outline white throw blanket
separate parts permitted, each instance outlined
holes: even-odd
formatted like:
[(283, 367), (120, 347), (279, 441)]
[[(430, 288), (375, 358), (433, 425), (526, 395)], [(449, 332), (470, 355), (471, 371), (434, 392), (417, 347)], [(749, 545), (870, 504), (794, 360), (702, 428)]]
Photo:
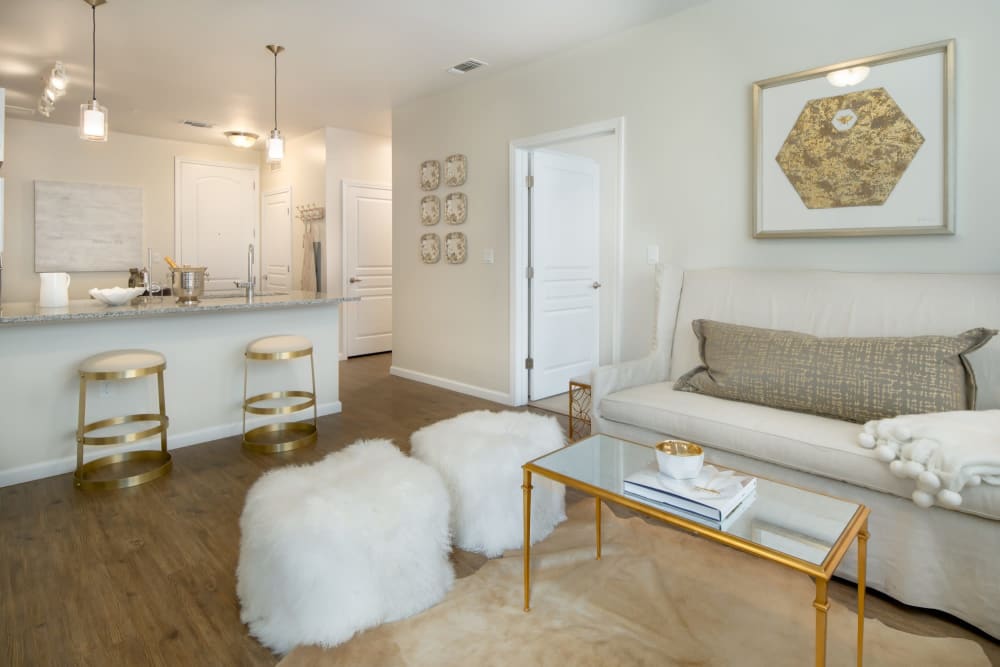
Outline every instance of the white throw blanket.
[(862, 447), (873, 449), (880, 460), (889, 463), (891, 472), (898, 477), (915, 479), (917, 488), (912, 495), (913, 502), (924, 508), (933, 506), (936, 502), (943, 507), (953, 509), (961, 505), (963, 488), (982, 484), (1000, 485), (1000, 410), (962, 411), (907, 415), (867, 422), (858, 439)]

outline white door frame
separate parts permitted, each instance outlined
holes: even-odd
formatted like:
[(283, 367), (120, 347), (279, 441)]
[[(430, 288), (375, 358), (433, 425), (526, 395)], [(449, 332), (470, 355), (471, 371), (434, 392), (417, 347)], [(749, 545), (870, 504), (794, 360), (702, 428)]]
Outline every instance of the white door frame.
[[(291, 214), (291, 210), (294, 206), (293, 201), (292, 187), (290, 184), (265, 191), (261, 190), (259, 199), (262, 204), (264, 197), (277, 194), (287, 193), (289, 206), (289, 230), (291, 234), (289, 241), (290, 262), (294, 263), (294, 247), (295, 227), (294, 223), (295, 217)], [(263, 244), (263, 217), (259, 214), (260, 233), (255, 260), (259, 267), (256, 274), (258, 287), (261, 291), (265, 289), (263, 282), (264, 253)], [(289, 273), (289, 291), (297, 290), (293, 278), (295, 271), (290, 268)], [(318, 291), (322, 291), (318, 285)]]
[[(180, 213), (181, 209), (181, 168), (183, 164), (188, 164), (240, 169), (253, 172), (255, 179), (256, 196), (254, 202), (255, 223), (253, 229), (254, 244), (258, 243), (260, 236), (260, 223), (261, 219), (260, 210), (261, 199), (260, 186), (260, 172), (259, 165), (244, 163), (232, 163), (194, 159), (175, 156), (174, 205), (175, 230), (174, 241), (174, 257), (181, 257), (180, 251), (182, 238)], [(255, 253), (255, 275), (259, 275), (260, 258), (259, 253)]]
[[(341, 243), (341, 295), (346, 296), (348, 292), (347, 257), (347, 238), (345, 221), (347, 216), (347, 188), (352, 187), (361, 187), (392, 191), (392, 184), (344, 179), (341, 182), (341, 215), (340, 219)], [(346, 349), (346, 338), (348, 331), (348, 322), (350, 308), (341, 308), (342, 315), (340, 325), (340, 360), (348, 359)]]
[(625, 118), (619, 117), (535, 136), (511, 141), (509, 145), (510, 181), (509, 185), (510, 237), (511, 258), (510, 263), (510, 360), (510, 393), (512, 405), (526, 405), (528, 398), (528, 372), (524, 365), (529, 345), (527, 319), (528, 292), (526, 274), (529, 261), (528, 244), (528, 222), (529, 218), (527, 189), (525, 185), (528, 169), (529, 153), (535, 149), (548, 147), (556, 148), (558, 144), (613, 133), (617, 142), (618, 164), (618, 200), (616, 210), (612, 273), (615, 277), (615, 288), (612, 300), (612, 320), (611, 333), (612, 363), (620, 361), (620, 330), (623, 284), (623, 262), (624, 178), (624, 164)]

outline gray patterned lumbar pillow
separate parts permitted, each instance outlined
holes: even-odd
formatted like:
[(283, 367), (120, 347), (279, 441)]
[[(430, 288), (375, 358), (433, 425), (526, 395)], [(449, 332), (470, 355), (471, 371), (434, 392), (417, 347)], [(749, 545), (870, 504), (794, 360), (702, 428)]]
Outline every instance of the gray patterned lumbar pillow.
[(676, 380), (675, 389), (795, 411), (805, 412), (859, 423), (898, 415), (970, 409), (975, 409), (976, 388), (973, 370), (964, 355), (986, 344), (998, 331), (979, 327), (954, 336), (843, 338), (821, 338), (797, 332), (765, 329), (697, 319), (692, 324), (699, 343), (702, 364)]

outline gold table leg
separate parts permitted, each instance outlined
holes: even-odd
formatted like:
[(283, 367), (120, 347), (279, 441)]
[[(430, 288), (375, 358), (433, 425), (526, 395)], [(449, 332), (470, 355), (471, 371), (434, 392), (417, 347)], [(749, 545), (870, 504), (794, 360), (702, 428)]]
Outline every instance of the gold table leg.
[(530, 611), (530, 529), (531, 507), (531, 472), (525, 468), (523, 471), (523, 517), (524, 539), (523, 548), (524, 592), (524, 612)]
[(863, 663), (864, 641), (864, 612), (866, 581), (867, 543), (869, 536), (867, 518), (858, 534), (858, 563), (857, 610), (858, 620), (857, 643), (857, 666), (862, 667)]
[(827, 596), (828, 580), (816, 577), (815, 581), (816, 587), (816, 597), (814, 602), (814, 606), (816, 610), (816, 631), (815, 664), (818, 667), (825, 667), (826, 658), (827, 613), (830, 605)]
[(602, 536), (601, 529), (602, 531), (601, 503), (601, 499), (596, 497), (595, 498), (596, 535), (596, 559), (600, 560), (602, 556)]

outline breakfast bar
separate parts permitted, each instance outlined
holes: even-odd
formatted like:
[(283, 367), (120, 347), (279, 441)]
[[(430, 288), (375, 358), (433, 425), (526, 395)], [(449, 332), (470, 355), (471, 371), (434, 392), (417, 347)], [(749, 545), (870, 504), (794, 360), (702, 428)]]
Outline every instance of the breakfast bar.
[[(191, 305), (180, 305), (171, 297), (141, 299), (134, 305), (110, 307), (93, 300), (73, 300), (63, 308), (43, 308), (32, 302), (2, 303), (0, 311), (0, 487), (74, 470), (79, 363), (89, 356), (109, 350), (152, 349), (166, 357), (165, 383), (166, 407), (170, 420), (168, 436), (170, 450), (241, 433), (244, 351), (250, 340), (278, 334), (293, 334), (311, 339), (314, 347), (317, 403), (320, 416), (341, 411), (338, 390), (339, 304), (348, 299), (312, 292), (290, 292), (283, 294), (255, 295), (251, 302), (244, 296), (208, 296)], [(123, 391), (122, 385), (127, 383), (99, 382), (88, 398), (87, 413), (97, 416), (138, 410), (155, 398), (155, 387), (143, 385)], [(309, 385), (308, 368), (292, 372), (264, 367), (255, 370), (252, 381), (268, 389), (294, 389)], [(247, 428), (269, 422), (267, 416), (247, 418)], [(101, 454), (135, 448), (138, 444), (105, 449)]]

